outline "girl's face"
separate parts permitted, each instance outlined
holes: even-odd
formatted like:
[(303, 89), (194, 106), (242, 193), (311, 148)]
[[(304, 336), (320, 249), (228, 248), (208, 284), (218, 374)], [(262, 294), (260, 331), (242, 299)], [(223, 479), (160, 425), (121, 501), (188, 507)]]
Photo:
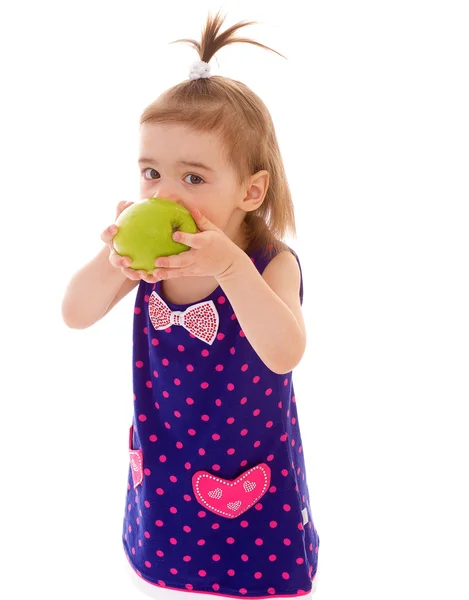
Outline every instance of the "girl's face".
[(242, 205), (247, 190), (241, 187), (237, 181), (234, 169), (225, 162), (220, 141), (216, 135), (208, 133), (196, 133), (185, 125), (147, 122), (141, 126), (140, 135), (139, 165), (140, 173), (140, 198), (144, 199), (156, 196), (175, 201), (190, 211), (198, 207), (204, 216), (233, 238), (245, 215)]

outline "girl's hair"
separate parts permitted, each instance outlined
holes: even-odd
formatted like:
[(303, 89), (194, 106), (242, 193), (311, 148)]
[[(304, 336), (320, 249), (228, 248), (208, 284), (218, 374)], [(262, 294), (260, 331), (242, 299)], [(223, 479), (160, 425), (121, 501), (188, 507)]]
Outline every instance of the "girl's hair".
[[(170, 122), (189, 126), (192, 130), (218, 134), (228, 161), (234, 167), (241, 185), (247, 182), (250, 176), (263, 169), (269, 171), (269, 186), (263, 202), (255, 211), (247, 212), (244, 220), (250, 248), (269, 247), (285, 249), (282, 239), (289, 230), (296, 238), (296, 230), (293, 203), (271, 115), (263, 102), (251, 89), (241, 82), (221, 76), (212, 76), (208, 78), (189, 79), (165, 91), (145, 109), (140, 118), (140, 124), (148, 122)], [(244, 21), (232, 26), (223, 33), (217, 34), (224, 20), (219, 13), (213, 19), (209, 14), (200, 43), (190, 39), (182, 39), (170, 43), (187, 42), (195, 47), (201, 60), (208, 63), (220, 48), (233, 43), (242, 42), (254, 44), (283, 56), (270, 48), (250, 39), (233, 37), (234, 33), (240, 28), (254, 23)]]

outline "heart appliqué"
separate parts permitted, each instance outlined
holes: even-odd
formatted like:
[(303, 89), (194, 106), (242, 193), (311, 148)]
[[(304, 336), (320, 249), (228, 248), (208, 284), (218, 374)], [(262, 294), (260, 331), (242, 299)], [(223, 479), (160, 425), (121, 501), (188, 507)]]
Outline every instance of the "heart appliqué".
[(195, 496), (198, 502), (215, 514), (229, 518), (235, 518), (247, 511), (266, 493), (270, 485), (271, 469), (267, 464), (261, 463), (243, 473), (234, 480), (226, 480), (206, 471), (197, 471), (192, 478), (192, 485)]
[(208, 495), (212, 498), (214, 498), (219, 499), (222, 495), (222, 490), (219, 488), (214, 489), (216, 490), (212, 490), (208, 492)]
[(130, 462), (133, 481), (134, 485), (133, 487), (136, 488), (143, 480), (143, 455), (141, 450), (129, 450), (129, 458)]

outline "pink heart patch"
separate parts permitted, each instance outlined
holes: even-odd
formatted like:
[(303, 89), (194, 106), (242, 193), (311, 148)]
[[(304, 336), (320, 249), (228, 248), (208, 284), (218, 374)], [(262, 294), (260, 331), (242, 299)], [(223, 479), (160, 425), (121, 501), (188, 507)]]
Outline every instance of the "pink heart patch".
[(236, 518), (254, 505), (267, 491), (270, 485), (271, 469), (267, 464), (261, 463), (243, 473), (234, 480), (225, 480), (206, 471), (197, 471), (192, 478), (192, 485), (195, 496), (198, 502), (214, 513), (229, 518)]
[(133, 424), (129, 430), (129, 458), (131, 469), (134, 486), (132, 487), (136, 488), (143, 480), (143, 452), (139, 449), (133, 449)]

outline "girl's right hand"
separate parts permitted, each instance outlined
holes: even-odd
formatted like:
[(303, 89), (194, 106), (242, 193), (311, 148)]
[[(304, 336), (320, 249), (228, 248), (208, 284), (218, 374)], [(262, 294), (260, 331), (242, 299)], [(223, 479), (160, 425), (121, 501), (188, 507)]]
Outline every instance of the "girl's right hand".
[[(101, 235), (101, 240), (110, 248), (109, 259), (110, 263), (116, 268), (121, 268), (122, 272), (128, 277), (129, 272), (128, 268), (132, 264), (133, 260), (129, 257), (117, 254), (114, 248), (112, 241), (118, 231), (117, 225), (113, 224), (104, 230)], [(117, 206), (115, 221), (123, 211), (130, 206), (134, 202), (128, 202), (124, 200), (119, 202)]]

